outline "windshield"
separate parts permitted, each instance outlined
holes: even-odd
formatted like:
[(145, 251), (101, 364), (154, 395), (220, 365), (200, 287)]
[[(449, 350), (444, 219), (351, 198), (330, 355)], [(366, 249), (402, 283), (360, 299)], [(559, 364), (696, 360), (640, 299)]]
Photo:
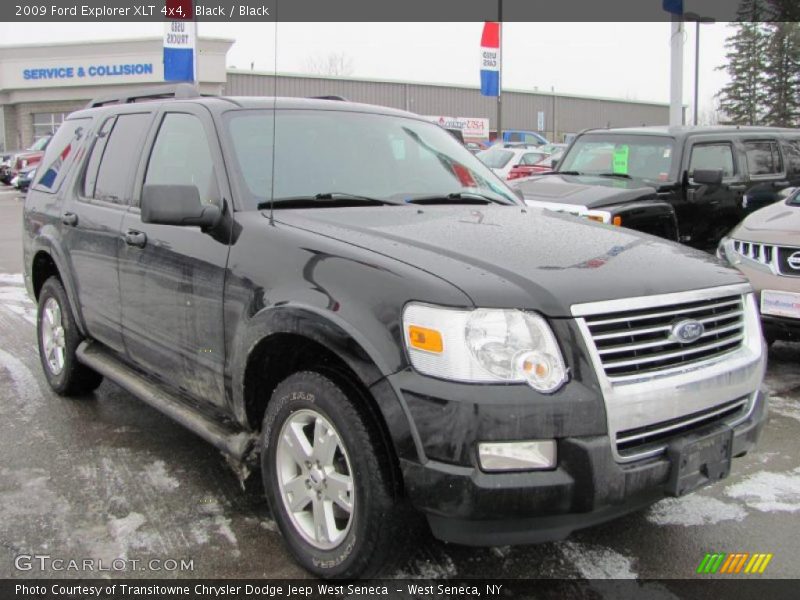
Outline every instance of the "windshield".
[(787, 199), (786, 204), (792, 206), (800, 206), (800, 187)]
[(553, 161), (560, 160), (563, 155), (564, 151), (563, 149), (554, 152), (537, 163), (537, 165), (546, 166), (552, 166)]
[(435, 124), (410, 118), (364, 113), (329, 110), (261, 110), (230, 111), (224, 116), (235, 159), (236, 182), (249, 210), (269, 200), (294, 199), (336, 194), (399, 202), (409, 201), (418, 196), (448, 195), (471, 192), (484, 195), (502, 202), (518, 204), (517, 196), (448, 132)]
[(673, 181), (674, 140), (666, 137), (610, 134), (602, 135), (589, 134), (577, 139), (559, 165), (559, 171), (571, 171), (589, 175), (611, 174), (655, 181)]
[(500, 169), (506, 166), (514, 155), (513, 151), (504, 149), (499, 146), (494, 146), (486, 150), (477, 153), (476, 156), (483, 164), (490, 168)]
[(45, 136), (35, 141), (33, 145), (29, 149), (29, 151), (41, 151), (45, 149), (49, 142), (51, 138), (50, 136)]

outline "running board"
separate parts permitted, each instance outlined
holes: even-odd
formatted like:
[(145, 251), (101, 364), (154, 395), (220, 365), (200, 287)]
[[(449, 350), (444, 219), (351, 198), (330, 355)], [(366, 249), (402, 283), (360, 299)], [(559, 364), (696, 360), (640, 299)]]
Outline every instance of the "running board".
[(231, 428), (217, 422), (190, 405), (179, 397), (164, 390), (121, 361), (96, 342), (84, 341), (77, 347), (76, 354), (80, 362), (101, 374), (145, 402), (209, 442), (237, 463), (244, 464), (256, 442), (257, 436), (238, 429)]

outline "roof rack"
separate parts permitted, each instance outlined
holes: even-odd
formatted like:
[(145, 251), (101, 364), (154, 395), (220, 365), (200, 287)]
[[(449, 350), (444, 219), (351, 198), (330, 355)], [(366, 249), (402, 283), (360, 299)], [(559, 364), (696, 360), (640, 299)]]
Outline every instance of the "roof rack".
[(91, 108), (100, 107), (109, 104), (118, 104), (133, 103), (138, 101), (174, 98), (175, 99), (183, 99), (196, 98), (200, 97), (199, 91), (195, 85), (187, 83), (180, 83), (178, 84), (169, 84), (129, 90), (125, 93), (95, 98), (88, 103), (86, 108)]
[(347, 101), (347, 99), (341, 96), (335, 95), (324, 95), (322, 96), (316, 96), (308, 97), (310, 99), (331, 100), (334, 101)]

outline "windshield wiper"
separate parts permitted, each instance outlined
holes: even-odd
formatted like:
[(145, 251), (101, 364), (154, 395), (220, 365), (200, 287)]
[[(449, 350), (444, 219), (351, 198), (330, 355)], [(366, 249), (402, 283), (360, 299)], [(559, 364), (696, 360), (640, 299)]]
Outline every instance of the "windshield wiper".
[(405, 202), (413, 204), (433, 205), (450, 204), (487, 204), (494, 203), (506, 205), (512, 205), (512, 202), (508, 202), (503, 199), (497, 198), (474, 192), (454, 192), (443, 194), (435, 194), (424, 196), (410, 198)]
[(575, 176), (582, 175), (582, 173), (575, 171), (554, 171), (550, 171), (537, 173), (533, 174), (534, 176), (547, 175), (571, 175)]
[(327, 207), (335, 206), (340, 207), (368, 205), (375, 206), (392, 205), (396, 205), (397, 203), (387, 200), (354, 194), (338, 192), (326, 192), (313, 195), (276, 198), (272, 201), (265, 201), (258, 203), (257, 208), (259, 210), (269, 209), (274, 204), (274, 208), (304, 208)]
[(600, 177), (615, 177), (627, 179), (631, 179), (630, 175), (626, 174), (618, 173), (600, 173), (596, 174), (592, 174)]

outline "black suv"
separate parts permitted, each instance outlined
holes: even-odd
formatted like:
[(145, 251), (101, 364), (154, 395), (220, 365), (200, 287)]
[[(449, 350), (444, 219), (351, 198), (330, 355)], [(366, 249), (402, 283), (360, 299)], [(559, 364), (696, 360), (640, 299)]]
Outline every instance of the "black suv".
[(589, 130), (576, 136), (554, 173), (518, 181), (512, 185), (522, 192), (528, 205), (566, 212), (680, 241), (699, 249), (714, 250), (721, 238), (751, 212), (779, 200), (781, 189), (800, 184), (800, 130), (763, 127), (714, 126), (710, 127), (649, 127)]
[(506, 185), (441, 127), (406, 112), (330, 99), (200, 97), (181, 86), (166, 100), (162, 90), (101, 102), (70, 115), (56, 134), (26, 199), (24, 222), (25, 281), (38, 306), (38, 343), (44, 372), (52, 389), (63, 395), (88, 394), (106, 377), (197, 433), (223, 452), (241, 476), (259, 466), (270, 507), (294, 557), (313, 573), (330, 578), (375, 574), (395, 553), (416, 508), (442, 540), (473, 545), (517, 544), (562, 538), (573, 531), (647, 505), (665, 495), (680, 495), (727, 475), (733, 458), (753, 448), (765, 417), (765, 399), (759, 391), (766, 365), (755, 299), (745, 278), (702, 253), (631, 231), (522, 206)]

